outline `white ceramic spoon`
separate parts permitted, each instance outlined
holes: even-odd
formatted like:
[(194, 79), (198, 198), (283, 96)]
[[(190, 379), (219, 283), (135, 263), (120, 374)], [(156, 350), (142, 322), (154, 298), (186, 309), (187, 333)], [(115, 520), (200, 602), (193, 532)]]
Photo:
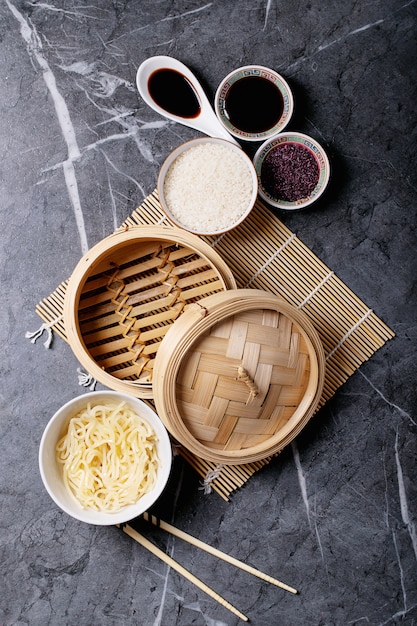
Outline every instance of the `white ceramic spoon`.
[[(144, 101), (153, 109), (162, 116), (174, 121), (195, 129), (211, 137), (222, 138), (240, 146), (240, 144), (231, 136), (218, 119), (201, 85), (195, 76), (185, 64), (169, 56), (153, 56), (144, 61), (139, 67), (137, 71), (136, 80), (137, 87), (140, 94)], [(152, 96), (149, 90), (149, 79), (154, 72), (163, 69), (173, 70), (180, 73), (191, 85), (199, 102), (200, 110), (197, 115), (191, 118), (183, 117), (172, 113), (159, 106)]]

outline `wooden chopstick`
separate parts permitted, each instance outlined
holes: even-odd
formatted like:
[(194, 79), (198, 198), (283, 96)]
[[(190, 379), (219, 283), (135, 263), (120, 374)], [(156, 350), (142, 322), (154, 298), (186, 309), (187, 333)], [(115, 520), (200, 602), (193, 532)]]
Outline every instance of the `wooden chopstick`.
[(187, 570), (171, 557), (156, 546), (130, 526), (126, 524), (119, 526), (124, 532), (153, 554), (159, 558), (173, 569), (182, 575), (188, 580), (199, 588), (245, 622), (249, 622), (249, 618), (242, 613), (231, 604), (203, 582)]
[(270, 583), (294, 594), (298, 594), (297, 590), (280, 581), (233, 557), (209, 545), (181, 530), (146, 512), (145, 511), (143, 518), (154, 525), (179, 538), (239, 568)]

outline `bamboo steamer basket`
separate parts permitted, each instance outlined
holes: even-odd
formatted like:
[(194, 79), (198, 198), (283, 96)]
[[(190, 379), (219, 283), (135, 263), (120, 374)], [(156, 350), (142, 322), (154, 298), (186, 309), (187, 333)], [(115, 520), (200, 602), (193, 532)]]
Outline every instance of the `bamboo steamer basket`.
[(191, 304), (209, 295), (237, 286), (229, 268), (211, 246), (195, 235), (178, 228), (155, 226), (138, 226), (119, 230), (101, 241), (82, 257), (69, 279), (64, 302), (64, 320), (68, 341), (76, 357), (91, 376), (111, 389), (147, 399), (153, 398), (152, 380), (155, 357), (164, 336), (170, 327)]
[(173, 437), (198, 457), (221, 464), (241, 464), (258, 461), (278, 452), (297, 436), (316, 410), (322, 394), (325, 369), (324, 350), (318, 335), (306, 315), (272, 294), (257, 289), (234, 289), (210, 295), (190, 306), (166, 334), (156, 356), (153, 375), (154, 401), (158, 414)]

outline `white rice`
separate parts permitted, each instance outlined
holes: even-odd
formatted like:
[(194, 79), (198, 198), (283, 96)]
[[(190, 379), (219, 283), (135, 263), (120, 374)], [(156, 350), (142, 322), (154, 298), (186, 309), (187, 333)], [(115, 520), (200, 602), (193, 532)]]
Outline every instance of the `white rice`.
[(185, 228), (200, 233), (213, 233), (227, 230), (237, 222), (247, 210), (253, 190), (253, 182), (249, 165), (240, 154), (226, 145), (208, 142), (190, 147), (181, 153), (169, 167), (164, 184), (164, 197), (171, 215)]

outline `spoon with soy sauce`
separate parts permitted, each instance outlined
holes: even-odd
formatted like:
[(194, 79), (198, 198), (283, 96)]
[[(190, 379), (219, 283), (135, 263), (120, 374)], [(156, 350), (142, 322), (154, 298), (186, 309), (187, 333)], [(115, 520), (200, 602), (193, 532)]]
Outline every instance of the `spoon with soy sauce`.
[(136, 78), (137, 88), (143, 100), (159, 114), (171, 120), (195, 129), (211, 137), (222, 138), (240, 146), (236, 140), (231, 136), (218, 119), (200, 83), (188, 67), (181, 62), (169, 56), (155, 56), (147, 59), (138, 68)]

